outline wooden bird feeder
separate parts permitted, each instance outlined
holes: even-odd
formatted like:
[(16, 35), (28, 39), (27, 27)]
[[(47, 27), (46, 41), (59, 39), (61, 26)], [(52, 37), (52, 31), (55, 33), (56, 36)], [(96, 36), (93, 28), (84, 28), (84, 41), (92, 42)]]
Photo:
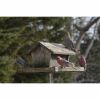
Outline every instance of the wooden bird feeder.
[[(65, 47), (63, 44), (54, 43), (44, 42), (39, 42), (36, 46), (29, 51), (29, 55), (30, 55), (32, 60), (31, 62), (33, 67), (29, 68), (31, 67), (24, 68), (20, 68), (16, 71), (19, 73), (28, 73), (43, 72), (49, 72), (50, 80), (51, 83), (52, 81), (52, 73), (54, 72), (69, 71), (84, 71), (84, 68), (79, 66), (77, 66), (72, 62), (70, 61), (69, 57), (70, 59), (70, 56), (75, 56), (76, 54), (75, 52), (66, 48)], [(61, 56), (63, 58), (67, 59), (67, 60), (71, 62), (72, 63), (70, 63), (68, 67), (67, 66), (62, 68), (60, 66), (57, 62), (57, 56)]]

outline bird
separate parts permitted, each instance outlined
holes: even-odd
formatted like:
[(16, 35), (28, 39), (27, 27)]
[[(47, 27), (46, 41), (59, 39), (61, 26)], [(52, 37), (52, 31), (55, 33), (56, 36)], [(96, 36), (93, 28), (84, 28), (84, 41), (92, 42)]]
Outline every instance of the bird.
[(59, 56), (57, 56), (57, 62), (60, 66), (62, 68), (67, 66), (68, 68), (69, 62), (69, 61)]
[(86, 60), (84, 56), (82, 55), (80, 55), (79, 60), (79, 64), (82, 68), (83, 66), (86, 71)]

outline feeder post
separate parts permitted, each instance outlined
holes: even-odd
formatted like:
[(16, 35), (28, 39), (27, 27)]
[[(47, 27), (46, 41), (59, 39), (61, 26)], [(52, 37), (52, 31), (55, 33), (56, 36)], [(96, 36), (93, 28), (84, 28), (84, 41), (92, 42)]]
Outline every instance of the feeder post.
[(49, 83), (53, 83), (54, 82), (53, 77), (53, 73), (51, 71), (49, 74)]

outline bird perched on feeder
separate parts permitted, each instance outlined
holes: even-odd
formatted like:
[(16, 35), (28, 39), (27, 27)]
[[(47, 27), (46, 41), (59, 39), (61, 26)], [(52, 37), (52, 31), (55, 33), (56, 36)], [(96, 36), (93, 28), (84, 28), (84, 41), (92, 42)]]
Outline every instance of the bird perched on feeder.
[(84, 55), (81, 54), (80, 50), (77, 50), (78, 57), (78, 61), (77, 61), (80, 66), (83, 67), (84, 67), (85, 71), (87, 66), (86, 60), (84, 56)]
[(59, 67), (63, 67), (62, 68), (67, 66), (68, 68), (69, 62), (69, 61), (59, 56), (57, 56), (57, 63), (61, 66)]
[(79, 60), (79, 64), (82, 68), (83, 66), (86, 71), (86, 60), (84, 56), (82, 55), (80, 55)]

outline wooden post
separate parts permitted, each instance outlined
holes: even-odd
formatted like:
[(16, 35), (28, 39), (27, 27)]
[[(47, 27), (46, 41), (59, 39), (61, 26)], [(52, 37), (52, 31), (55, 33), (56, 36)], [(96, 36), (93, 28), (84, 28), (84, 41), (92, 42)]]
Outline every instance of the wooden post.
[(51, 73), (53, 72), (49, 73), (49, 83), (53, 83), (54, 82), (53, 79), (53, 73)]

